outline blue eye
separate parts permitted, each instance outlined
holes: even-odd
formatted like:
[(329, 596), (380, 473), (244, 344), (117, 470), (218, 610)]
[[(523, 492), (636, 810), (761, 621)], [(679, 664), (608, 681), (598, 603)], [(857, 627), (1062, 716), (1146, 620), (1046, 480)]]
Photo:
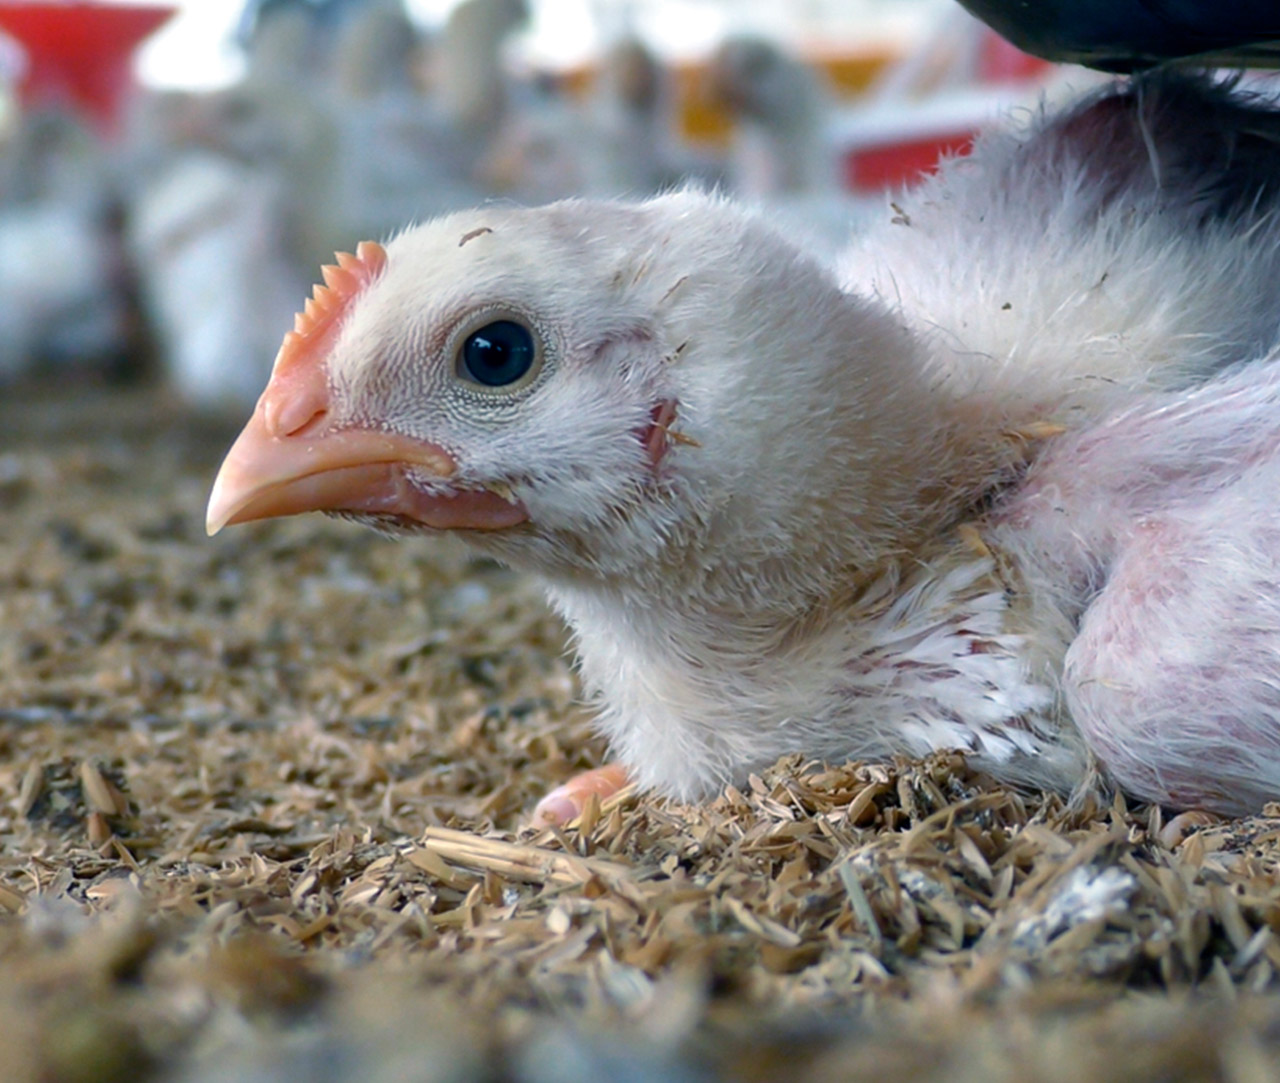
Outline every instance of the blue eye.
[(520, 323), (504, 318), (485, 325), (470, 333), (463, 342), (459, 354), (460, 371), (463, 376), (486, 387), (504, 387), (516, 383), (529, 373), (537, 359), (537, 350), (532, 332)]

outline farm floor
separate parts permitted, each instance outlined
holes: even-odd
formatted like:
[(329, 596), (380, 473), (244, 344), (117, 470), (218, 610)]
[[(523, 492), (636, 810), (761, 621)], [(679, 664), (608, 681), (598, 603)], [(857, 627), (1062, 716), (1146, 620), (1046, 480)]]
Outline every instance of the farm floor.
[(892, 1079), (954, 1081), (1267, 1080), (1280, 1077), (1280, 816), (1169, 826), (1155, 809), (1066, 810), (1056, 798), (1008, 792), (953, 759), (869, 766), (785, 763), (705, 806), (680, 806), (624, 794), (560, 833), (522, 826), (537, 795), (602, 755), (576, 694), (563, 631), (529, 583), (444, 541), (395, 542), (319, 517), (232, 529), (210, 541), (201, 526), (209, 481), (233, 429), (184, 417), (156, 395), (89, 390), (10, 394), (0, 413), (0, 1070), (4, 1081), (219, 1080), (639, 1081)]

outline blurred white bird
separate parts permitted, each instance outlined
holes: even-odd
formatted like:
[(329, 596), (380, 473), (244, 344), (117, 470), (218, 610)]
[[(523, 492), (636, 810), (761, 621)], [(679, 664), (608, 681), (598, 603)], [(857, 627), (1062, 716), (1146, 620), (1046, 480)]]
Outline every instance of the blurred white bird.
[(339, 236), (386, 236), (406, 224), (475, 202), (479, 192), (460, 171), (451, 176), (445, 145), (454, 139), (420, 89), (416, 77), (423, 42), (398, 0), (381, 0), (359, 7), (348, 20), (334, 45), (334, 78), (325, 98), (337, 124), (337, 141), (342, 150), (336, 157), (331, 180), (337, 190), (331, 202), (335, 212), (334, 231)]
[(767, 214), (809, 251), (824, 258), (834, 258), (852, 233), (863, 230), (869, 221), (873, 204), (844, 190), (840, 182), (839, 160), (831, 127), (832, 97), (819, 72), (767, 39), (743, 35), (728, 38), (712, 57), (707, 70), (708, 97), (726, 110), (735, 123), (726, 166), (725, 185), (734, 196)]
[(138, 102), (130, 131), (128, 246), (145, 311), (153, 329), (165, 382), (189, 405), (204, 410), (244, 407), (261, 384), (272, 344), (293, 309), (287, 297), (323, 253), (331, 251), (335, 234), (335, 126), (315, 86), (311, 15), (297, 6), (282, 6), (259, 24), (249, 51), (249, 70), (241, 83), (211, 93), (152, 95)]
[(155, 102), (150, 114), (163, 120), (164, 139), (138, 125), (138, 179), (131, 193), (129, 241), (146, 307), (155, 327), (167, 381), (188, 403), (207, 410), (252, 401), (266, 375), (271, 350), (306, 272), (343, 237), (366, 232), (384, 236), (407, 223), (472, 203), (482, 194), (469, 177), (484, 146), (481, 131), (495, 126), (505, 100), (500, 45), (525, 13), (521, 0), (469, 0), (455, 12), (445, 33), (446, 63), (434, 107), (413, 84), (418, 38), (399, 4), (390, 0), (358, 10), (339, 31), (318, 28), (310, 5), (282, 5), (256, 26), (245, 80), (223, 91)]
[(734, 194), (748, 198), (833, 190), (837, 181), (834, 150), (824, 135), (830, 101), (817, 72), (764, 37), (738, 36), (727, 39), (710, 60), (707, 79), (712, 98), (728, 108), (736, 123), (730, 160), (729, 181)]
[(224, 463), (210, 500), (209, 526), (322, 508), (390, 530), (455, 529), (472, 545), (537, 574), (574, 630), (585, 684), (600, 703), (599, 723), (621, 765), (567, 784), (541, 806), (550, 818), (571, 816), (590, 787), (615, 788), (626, 778), (691, 799), (791, 752), (832, 759), (959, 749), (1004, 779), (1071, 790), (1101, 774), (1141, 799), (1238, 813), (1280, 794), (1280, 446), (1280, 229), (1276, 216), (1280, 113), (1205, 83), (1162, 75), (1123, 84), (1015, 132), (992, 135), (910, 195), (848, 255), (842, 282), (759, 218), (718, 199), (686, 192), (639, 204), (567, 202), (532, 211), (496, 207), (450, 216), (340, 259), (284, 344), (258, 408)]
[[(433, 47), (428, 49), (397, 0), (381, 0), (358, 9), (335, 44), (336, 77), (326, 100), (337, 123), (340, 152), (332, 172), (334, 220), (340, 236), (386, 236), (408, 224), (477, 203), (487, 192), (476, 176), (478, 166), (510, 111), (501, 54), (504, 42), (525, 16), (523, 5), (515, 0), (472, 0), (456, 9)], [(436, 80), (431, 93), (424, 93), (419, 70), (424, 55), (435, 56)]]
[(434, 53), (434, 93), (438, 97), (442, 114), (455, 128), (473, 139), (477, 157), (502, 122), (509, 103), (508, 83), (503, 70), (502, 49), (509, 35), (529, 17), (526, 0), (466, 0), (450, 12)]
[(107, 156), (91, 132), (68, 111), (45, 109), (19, 115), (0, 149), (0, 383), (50, 365), (65, 369), (115, 368), (133, 346), (127, 280), (120, 248), (116, 194)]
[(528, 204), (575, 196), (638, 198), (672, 186), (703, 164), (678, 147), (670, 131), (671, 113), (662, 67), (640, 40), (627, 38), (619, 41), (603, 55), (595, 84), (584, 102), (554, 94), (524, 99), (511, 111), (480, 164), (480, 176), (491, 190)]
[(136, 201), (129, 231), (134, 263), (139, 268), (142, 299), (160, 348), (167, 383), (187, 404), (206, 410), (240, 407), (254, 399), (269, 371), (268, 359), (282, 322), (288, 323), (301, 276), (283, 229), (285, 198), (280, 181), (269, 172), (222, 155), (191, 151), (176, 158)]

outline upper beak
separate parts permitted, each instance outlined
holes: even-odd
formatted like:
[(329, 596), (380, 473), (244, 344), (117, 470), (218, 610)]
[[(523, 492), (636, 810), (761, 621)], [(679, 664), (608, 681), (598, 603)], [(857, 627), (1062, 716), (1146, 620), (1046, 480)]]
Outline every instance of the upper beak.
[(211, 536), (229, 524), (318, 510), (394, 516), (439, 529), (503, 529), (528, 519), (523, 505), (496, 492), (449, 484), (458, 470), (454, 457), (440, 445), (388, 431), (329, 427), (330, 393), (325, 356), (336, 332), (337, 317), (361, 284), (358, 276), (383, 257), (377, 245), (362, 245), (358, 258), (340, 256), (339, 277), (326, 273), (331, 288), (299, 318), (298, 327), (287, 336), (267, 385), (250, 420), (229, 451), (214, 482), (207, 511), (206, 529)]

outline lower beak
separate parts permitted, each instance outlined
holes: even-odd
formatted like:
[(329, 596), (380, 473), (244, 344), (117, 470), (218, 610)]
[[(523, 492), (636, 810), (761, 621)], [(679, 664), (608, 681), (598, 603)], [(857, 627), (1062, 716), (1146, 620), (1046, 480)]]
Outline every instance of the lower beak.
[(395, 516), (438, 529), (501, 530), (527, 520), (524, 506), (492, 491), (457, 489), (448, 484), (457, 469), (453, 457), (438, 445), (388, 432), (356, 429), (277, 435), (271, 431), (260, 406), (228, 452), (215, 481), (208, 504), (206, 527), (211, 536), (230, 524), (316, 511)]

